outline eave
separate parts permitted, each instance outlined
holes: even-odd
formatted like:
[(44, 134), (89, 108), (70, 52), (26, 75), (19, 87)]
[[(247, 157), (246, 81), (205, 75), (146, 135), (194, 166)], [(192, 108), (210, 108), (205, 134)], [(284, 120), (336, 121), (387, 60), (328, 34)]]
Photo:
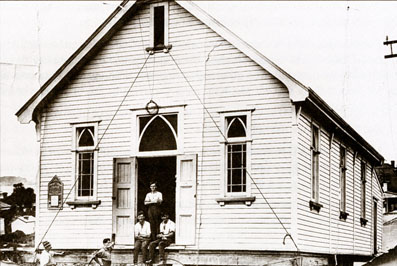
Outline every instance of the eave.
[[(32, 97), (19, 109), (15, 115), (18, 117), (18, 121), (23, 124), (27, 124), (31, 121), (37, 122), (36, 112), (44, 106), (50, 95), (54, 94), (57, 90), (67, 83), (70, 78), (92, 57), (113, 34), (118, 28), (122, 22), (138, 5), (134, 5), (137, 1), (124, 0), (111, 14), (95, 31), (66, 61)], [(143, 3), (145, 1), (138, 1)]]
[[(98, 28), (70, 57), (53, 75), (19, 110), (16, 115), (21, 123), (28, 123), (33, 120), (34, 122), (38, 122), (38, 115), (47, 102), (58, 90), (63, 88), (68, 82), (97, 52), (113, 35), (123, 24), (125, 20), (130, 18), (140, 5), (150, 2), (145, 0), (135, 1), (124, 0)], [(385, 159), (370, 145), (326, 103), (313, 91), (306, 87), (283, 70), (266, 57), (229, 30), (216, 20), (190, 1), (181, 1), (176, 1), (176, 2), (238, 49), (279, 80), (285, 85), (289, 92), (289, 96), (292, 102), (310, 102), (327, 115), (333, 123), (337, 126), (352, 140), (362, 146), (365, 151), (380, 164)]]
[(269, 59), (259, 52), (212, 17), (192, 2), (183, 0), (177, 1), (176, 2), (204, 23), (251, 59), (283, 83), (288, 88), (290, 99), (294, 102), (304, 101), (309, 95), (309, 89), (286, 72)]
[(309, 96), (306, 101), (314, 107), (318, 111), (324, 115), (335, 127), (339, 132), (345, 136), (351, 141), (359, 145), (359, 146), (366, 154), (368, 156), (375, 162), (375, 166), (381, 165), (384, 161), (384, 157), (379, 153), (356, 131), (341, 117), (322, 99), (311, 89), (309, 87)]

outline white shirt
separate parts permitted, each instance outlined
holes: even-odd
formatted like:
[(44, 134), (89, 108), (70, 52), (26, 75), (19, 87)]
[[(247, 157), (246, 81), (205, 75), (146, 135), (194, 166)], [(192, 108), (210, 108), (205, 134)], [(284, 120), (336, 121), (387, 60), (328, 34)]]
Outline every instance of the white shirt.
[(175, 223), (173, 221), (169, 220), (168, 221), (167, 223), (162, 222), (160, 225), (160, 233), (163, 233), (165, 235), (169, 234), (171, 232), (175, 232)]
[(158, 191), (153, 192), (155, 193), (151, 192), (147, 193), (147, 194), (144, 201), (146, 203), (161, 203), (163, 200), (162, 193)]
[(40, 266), (44, 266), (48, 264), (52, 264), (54, 263), (52, 258), (53, 254), (53, 252), (49, 252), (45, 250), (44, 249), (41, 253), (39, 258), (40, 262)]
[(135, 237), (141, 236), (142, 237), (150, 237), (151, 231), (150, 227), (150, 223), (146, 221), (145, 220), (143, 225), (142, 226), (139, 222), (135, 224)]

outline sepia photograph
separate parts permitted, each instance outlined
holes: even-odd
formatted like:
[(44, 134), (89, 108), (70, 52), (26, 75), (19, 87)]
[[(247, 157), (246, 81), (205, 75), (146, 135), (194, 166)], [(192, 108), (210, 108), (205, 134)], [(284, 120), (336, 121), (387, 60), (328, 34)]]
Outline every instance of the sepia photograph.
[(397, 1), (275, 1), (125, 0), (95, 1), (0, 1), (0, 265), (117, 266), (268, 266), (358, 266), (397, 265), (397, 64)]

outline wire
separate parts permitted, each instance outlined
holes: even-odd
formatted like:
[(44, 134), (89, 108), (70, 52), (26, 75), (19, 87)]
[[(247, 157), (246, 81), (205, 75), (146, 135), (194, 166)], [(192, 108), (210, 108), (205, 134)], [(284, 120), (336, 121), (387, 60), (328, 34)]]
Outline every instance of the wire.
[[(114, 119), (121, 107), (139, 76), (142, 70), (146, 64), (150, 56), (150, 54), (149, 54), (136, 76), (128, 90), (118, 107), (110, 121), (107, 126), (105, 130), (95, 147), (94, 150), (97, 150), (98, 147), (101, 142), (107, 131)], [(78, 179), (80, 178), (76, 177), (74, 182), (66, 197), (62, 203), (61, 207), (58, 210), (52, 221), (45, 232), (37, 246), (35, 250), (37, 250), (45, 237), (62, 209), (67, 200), (74, 188), (76, 184)]]
[(182, 265), (183, 266), (184, 266), (186, 265), (181, 262), (175, 259), (168, 259), (167, 257), (167, 261), (174, 261)]
[[(155, 54), (153, 51), (153, 64), (152, 79), (152, 85), (150, 99), (151, 100), (153, 99), (153, 95), (155, 84), (155, 62), (156, 64), (155, 59)], [(150, 52), (149, 53), (150, 55)]]
[(345, 70), (342, 89), (342, 95), (343, 113), (344, 117), (347, 117), (347, 106), (348, 108), (347, 101), (347, 90), (349, 89), (350, 69), (350, 57), (349, 50), (350, 46), (349, 31), (349, 17), (350, 11), (349, 13), (350, 8), (351, 7), (347, 6), (346, 11), (345, 33), (345, 56), (344, 58)]
[[(137, 15), (137, 17), (139, 22), (138, 26), (139, 25), (141, 39), (142, 49), (144, 57), (145, 57), (146, 54), (144, 42), (142, 26), (141, 25), (141, 20), (139, 15)], [(150, 90), (152, 91), (152, 85), (150, 84), (149, 77), (147, 69), (147, 66), (146, 68), (146, 72), (145, 70), (146, 75), (146, 79)]]
[(57, 212), (47, 229), (42, 237), (35, 250), (37, 250), (45, 237), (47, 234), (52, 225), (62, 209), (71, 192), (74, 188), (77, 182), (78, 178), (76, 178), (73, 185), (69, 191), (66, 197), (62, 203), (61, 207), (59, 208)]
[(140, 74), (147, 62), (150, 57), (150, 52), (148, 56), (145, 60), (145, 61), (137, 74), (137, 75), (131, 85), (117, 109), (109, 123), (107, 127), (102, 135), (102, 136), (97, 144), (95, 148), (95, 151), (98, 147), (98, 146), (106, 133), (108, 129), (121, 107), (128, 95), (134, 84), (138, 78)]
[(36, 17), (37, 23), (37, 41), (38, 59), (38, 65), (37, 63), (38, 71), (37, 77), (38, 79), (38, 85), (40, 89), (41, 81), (41, 53), (40, 36), (40, 30), (41, 32), (40, 23), (40, 19), (39, 10), (41, 9), (37, 9)]
[[(298, 252), (299, 252), (299, 249), (291, 234), (290, 234), (274, 210), (269, 203), (264, 195), (261, 191), (253, 178), (246, 168), (245, 167), (245, 171), (248, 175), (251, 180), (258, 190), (262, 197), (265, 201), (266, 203), (272, 211), (275, 216), (280, 224), (281, 224), (286, 233), (284, 239), (284, 241), (287, 236), (290, 237)], [(227, 139), (216, 123), (214, 119), (202, 101), (199, 96), (190, 83), (170, 52), (169, 53), (169, 54), (177, 67), (181, 73), (185, 80), (187, 82), (199, 101), (208, 114), (221, 135), (222, 135), (226, 143), (228, 143)]]
[[(204, 74), (203, 95), (203, 104), (205, 104), (206, 88), (206, 80), (207, 82), (206, 76), (207, 68), (207, 64), (210, 58), (210, 54), (218, 47), (223, 44), (221, 43), (217, 44), (219, 45), (213, 46), (213, 47), (208, 53), (205, 61), (204, 68)], [(205, 115), (205, 111), (203, 108), (203, 114), (202, 112), (203, 117), (201, 138), (201, 154), (202, 158), (201, 161), (200, 168), (203, 169), (204, 159), (203, 161), (204, 153), (204, 137)], [(200, 233), (202, 222), (202, 214), (200, 210), (199, 219), (199, 224), (197, 232), (197, 259), (196, 266), (198, 266), (199, 257), (200, 253), (200, 240), (199, 242), (200, 237)], [(201, 199), (201, 197), (198, 198), (198, 203), (196, 204), (200, 205)], [(202, 175), (201, 173), (200, 178), (201, 180)], [(199, 185), (202, 182), (198, 182)]]
[(281, 224), (283, 228), (286, 232), (287, 233), (284, 238), (284, 241), (287, 236), (289, 236), (290, 237), (298, 252), (299, 252), (299, 249), (297, 245), (292, 236), (293, 235), (290, 235), (288, 231), (280, 219), (277, 214), (272, 207), (259, 188), (255, 181), (252, 177), (250, 173), (249, 173), (247, 169), (245, 169), (246, 174), (247, 173), (251, 180), (258, 190), (262, 197), (265, 201), (266, 203), (272, 211), (275, 216), (280, 224)]
[(189, 81), (186, 77), (185, 75), (175, 60), (171, 53), (172, 52), (168, 52), (168, 53), (172, 59), (182, 75), (192, 90), (199, 101), (200, 103), (208, 114), (216, 127), (223, 137), (226, 142), (227, 142), (227, 138), (224, 136), (223, 132), (222, 132), (209, 111), (204, 104), (197, 93), (194, 89)]

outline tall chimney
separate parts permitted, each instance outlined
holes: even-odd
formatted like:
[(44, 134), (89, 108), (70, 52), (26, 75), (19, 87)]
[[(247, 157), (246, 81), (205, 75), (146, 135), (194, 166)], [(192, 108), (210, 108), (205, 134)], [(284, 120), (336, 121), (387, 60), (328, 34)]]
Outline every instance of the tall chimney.
[(392, 168), (395, 168), (395, 161), (393, 160), (392, 159), (391, 164)]

